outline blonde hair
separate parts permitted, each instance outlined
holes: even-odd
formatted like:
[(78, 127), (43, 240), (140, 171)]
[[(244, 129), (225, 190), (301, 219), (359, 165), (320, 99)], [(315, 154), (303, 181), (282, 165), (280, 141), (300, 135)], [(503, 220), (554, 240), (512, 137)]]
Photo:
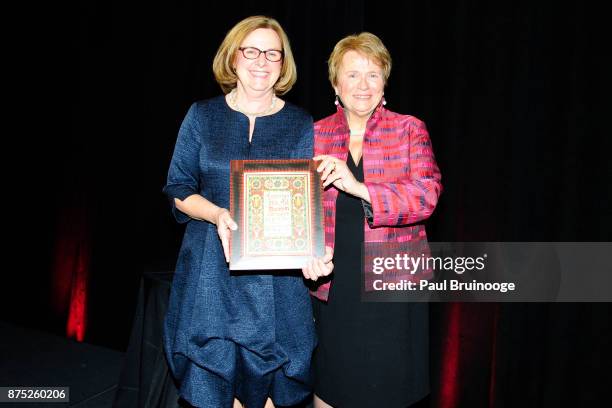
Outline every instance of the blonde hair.
[(390, 54), (378, 36), (368, 32), (363, 32), (359, 34), (350, 35), (340, 40), (335, 46), (328, 60), (329, 78), (332, 86), (336, 86), (339, 72), (343, 57), (348, 51), (355, 51), (372, 60), (383, 69), (383, 77), (385, 86), (390, 75), (392, 63)]
[(226, 35), (217, 52), (213, 61), (213, 71), (216, 80), (221, 87), (224, 93), (228, 93), (237, 86), (237, 76), (234, 68), (234, 64), (237, 52), (242, 42), (249, 34), (259, 28), (272, 29), (280, 37), (283, 53), (282, 64), (279, 78), (274, 86), (274, 90), (277, 95), (282, 95), (288, 92), (296, 81), (297, 77), (297, 71), (295, 63), (288, 38), (278, 21), (272, 18), (264, 16), (251, 16), (237, 23)]

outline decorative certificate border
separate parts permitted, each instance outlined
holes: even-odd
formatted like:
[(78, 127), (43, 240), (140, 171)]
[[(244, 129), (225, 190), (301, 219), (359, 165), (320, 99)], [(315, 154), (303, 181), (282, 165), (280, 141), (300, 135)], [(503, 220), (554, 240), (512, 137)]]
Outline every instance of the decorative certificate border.
[(316, 163), (311, 160), (233, 160), (230, 165), (230, 211), (234, 219), (238, 224), (238, 229), (232, 232), (230, 263), (230, 270), (294, 269), (303, 267), (312, 256), (321, 257), (324, 253), (324, 237), (322, 207), (322, 189), (319, 175), (316, 171)]

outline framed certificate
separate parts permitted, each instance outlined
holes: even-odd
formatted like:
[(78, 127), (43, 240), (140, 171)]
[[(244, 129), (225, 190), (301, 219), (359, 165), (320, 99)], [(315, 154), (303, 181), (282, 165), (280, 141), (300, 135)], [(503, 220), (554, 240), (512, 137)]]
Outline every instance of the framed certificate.
[(244, 270), (301, 269), (311, 257), (320, 257), (324, 255), (324, 238), (322, 204), (322, 189), (319, 174), (316, 170), (317, 163), (311, 160), (233, 160), (230, 164), (230, 211), (239, 228), (232, 232), (230, 248), (230, 270)]

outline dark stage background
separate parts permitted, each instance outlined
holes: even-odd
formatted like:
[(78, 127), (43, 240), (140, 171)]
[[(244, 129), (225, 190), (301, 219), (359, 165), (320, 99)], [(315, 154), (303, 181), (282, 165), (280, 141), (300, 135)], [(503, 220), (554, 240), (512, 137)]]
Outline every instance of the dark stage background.
[[(41, 85), (25, 95), (29, 102), (18, 108), (40, 112), (22, 123), (22, 129), (36, 129), (41, 136), (35, 192), (44, 199), (44, 217), (36, 217), (36, 227), (24, 227), (29, 248), (43, 248), (20, 259), (28, 266), (15, 269), (2, 289), (4, 319), (61, 333), (81, 333), (85, 341), (126, 350), (141, 272), (173, 270), (183, 229), (175, 224), (161, 192), (179, 125), (191, 102), (221, 93), (211, 74), (212, 59), (227, 30), (242, 18), (256, 13), (276, 17), (289, 34), (298, 68), (298, 83), (285, 98), (309, 110), (317, 120), (334, 112), (333, 91), (327, 80), (326, 58), (342, 36), (366, 30), (379, 35), (392, 53), (393, 67), (386, 95), (389, 110), (416, 115), (427, 123), (445, 188), (438, 207), (426, 227), (431, 241), (611, 241), (609, 93), (606, 87), (610, 69), (604, 64), (610, 51), (603, 34), (608, 24), (601, 11), (586, 3), (530, 2), (404, 2), (397, 5), (359, 0), (322, 2), (240, 1), (213, 5), (203, 1), (150, 1), (135, 14), (119, 4), (89, 0), (75, 8), (77, 18), (60, 18), (38, 38)], [(432, 406), (503, 407), (593, 406), (605, 403), (610, 379), (610, 304), (432, 304)]]

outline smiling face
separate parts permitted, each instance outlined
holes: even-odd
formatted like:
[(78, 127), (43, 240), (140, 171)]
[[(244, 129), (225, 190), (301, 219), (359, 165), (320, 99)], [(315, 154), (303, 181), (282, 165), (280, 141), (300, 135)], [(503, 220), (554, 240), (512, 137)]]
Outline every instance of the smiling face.
[(365, 122), (381, 100), (384, 92), (384, 79), (382, 67), (377, 64), (372, 60), (361, 54), (352, 50), (345, 53), (342, 59), (338, 72), (337, 83), (334, 87), (336, 93), (340, 98), (348, 115), (350, 123), (361, 122), (365, 125)]
[[(266, 59), (263, 52), (255, 59), (249, 59), (245, 58), (242, 52), (237, 50), (234, 64), (238, 80), (238, 86), (241, 86), (247, 93), (264, 93), (273, 88), (280, 75), (282, 64), (282, 59), (277, 62), (271, 62)], [(265, 28), (259, 28), (247, 35), (240, 45), (240, 47), (253, 47), (263, 51), (270, 50), (282, 50), (282, 46), (280, 38), (274, 30)]]

